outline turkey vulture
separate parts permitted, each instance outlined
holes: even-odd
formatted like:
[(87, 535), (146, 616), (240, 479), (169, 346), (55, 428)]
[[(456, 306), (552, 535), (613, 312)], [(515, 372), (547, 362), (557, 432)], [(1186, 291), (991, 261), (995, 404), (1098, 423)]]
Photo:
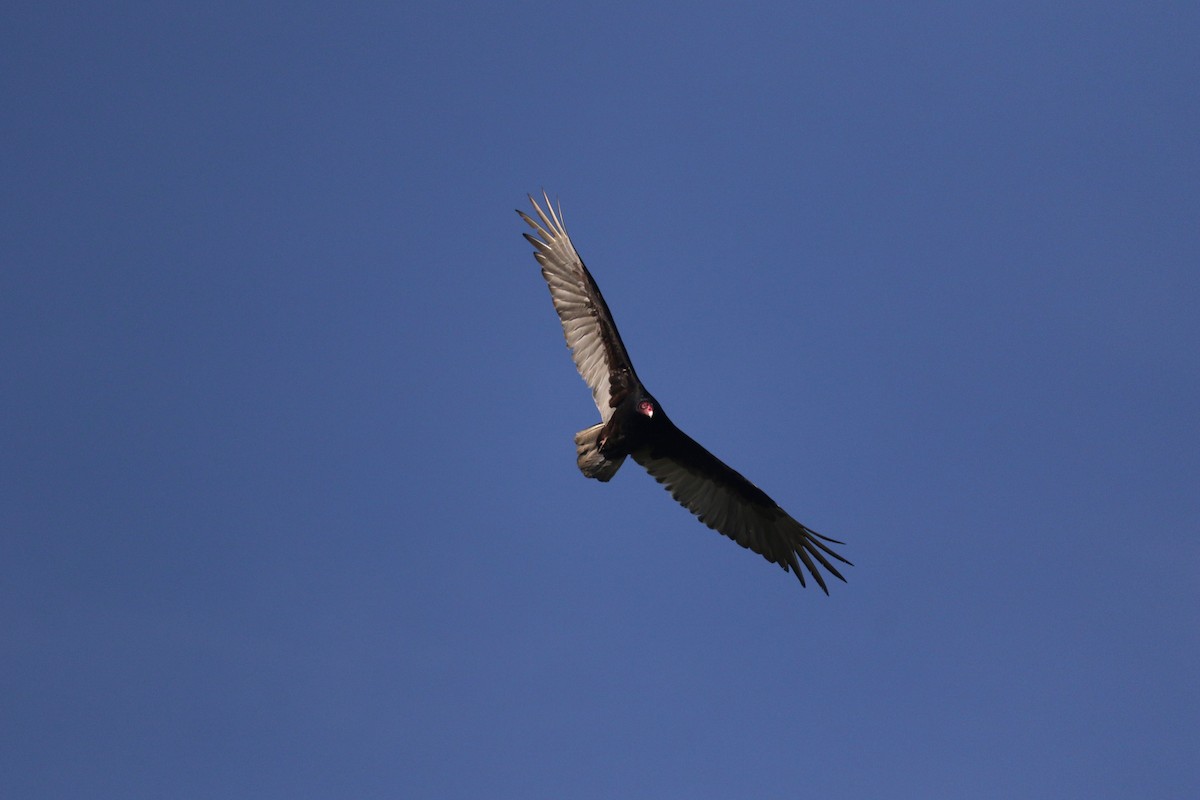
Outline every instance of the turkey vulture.
[(516, 211), (537, 234), (522, 234), (532, 244), (579, 373), (590, 388), (602, 421), (575, 434), (578, 467), (586, 477), (609, 481), (629, 455), (703, 523), (795, 574), (803, 587), (806, 581), (801, 562), (826, 595), (829, 591), (817, 564), (839, 579), (846, 580), (829, 559), (851, 564), (827, 545), (843, 543), (818, 534), (792, 518), (765, 493), (677, 428), (638, 378), (601, 292), (570, 240), (562, 220), (561, 206), (556, 210), (544, 192), (545, 210), (529, 197), (540, 223), (520, 210)]

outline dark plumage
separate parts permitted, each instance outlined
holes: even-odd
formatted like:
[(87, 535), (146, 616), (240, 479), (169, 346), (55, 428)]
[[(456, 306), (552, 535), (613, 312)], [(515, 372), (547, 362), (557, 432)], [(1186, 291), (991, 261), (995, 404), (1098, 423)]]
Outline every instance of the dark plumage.
[(575, 434), (578, 466), (586, 477), (609, 481), (627, 457), (632, 457), (703, 523), (795, 574), (803, 586), (806, 579), (800, 563), (828, 595), (828, 589), (818, 565), (840, 580), (846, 580), (829, 559), (851, 564), (827, 545), (842, 543), (820, 535), (793, 519), (767, 495), (676, 427), (638, 379), (610, 312), (596, 284), (568, 237), (561, 215), (544, 193), (545, 210), (530, 196), (538, 221), (521, 211), (517, 212), (536, 233), (523, 235), (532, 244), (578, 370), (590, 388), (602, 422)]

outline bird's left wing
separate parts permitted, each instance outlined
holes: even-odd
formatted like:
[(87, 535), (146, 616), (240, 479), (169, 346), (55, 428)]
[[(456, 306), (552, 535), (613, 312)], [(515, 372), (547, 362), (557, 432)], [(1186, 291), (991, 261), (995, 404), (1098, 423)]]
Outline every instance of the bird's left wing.
[(579, 373), (592, 392), (594, 401), (604, 422), (608, 421), (614, 409), (637, 382), (636, 375), (610, 312), (594, 280), (586, 268), (567, 234), (560, 209), (555, 209), (544, 192), (546, 211), (533, 198), (529, 198), (541, 223), (518, 209), (521, 218), (533, 228), (537, 235), (522, 234), (536, 249), (534, 255), (540, 265)]
[(846, 581), (829, 559), (852, 564), (826, 545), (842, 543), (820, 535), (792, 518), (767, 495), (676, 427), (668, 420), (662, 420), (665, 425), (653, 445), (633, 453), (632, 457), (669, 491), (676, 500), (699, 518), (703, 523), (786, 570), (791, 570), (805, 586), (801, 563), (827, 595), (828, 589), (818, 565), (839, 579)]

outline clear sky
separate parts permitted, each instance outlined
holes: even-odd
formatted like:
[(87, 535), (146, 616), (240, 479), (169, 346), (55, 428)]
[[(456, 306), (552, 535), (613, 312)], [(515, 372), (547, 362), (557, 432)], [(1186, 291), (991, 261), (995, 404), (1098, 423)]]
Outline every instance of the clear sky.
[[(1200, 7), (1195, 3), (650, 3), (125, 4), (8, 3), (0, 14), (0, 698), (0, 795), (9, 798), (734, 798), (1195, 798), (1200, 780)], [(514, 210), (543, 187), (561, 200), (571, 235), (605, 292), (640, 375), (677, 423), (856, 562), (827, 597), (697, 523), (632, 462), (609, 485), (583, 479), (575, 467), (572, 433), (597, 421)]]

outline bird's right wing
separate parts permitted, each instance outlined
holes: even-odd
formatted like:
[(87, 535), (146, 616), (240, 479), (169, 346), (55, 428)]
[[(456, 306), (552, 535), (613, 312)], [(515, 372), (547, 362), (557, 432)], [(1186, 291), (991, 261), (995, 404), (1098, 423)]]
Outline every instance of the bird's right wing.
[(820, 568), (845, 581), (830, 559), (851, 564), (828, 545), (840, 542), (821, 535), (794, 519), (760, 489), (667, 420), (663, 420), (655, 443), (632, 454), (633, 458), (670, 492), (673, 497), (706, 525), (794, 574), (804, 586), (806, 569), (827, 595), (828, 589)]
[(607, 423), (615, 408), (637, 382), (636, 375), (610, 312), (595, 282), (572, 244), (562, 221), (561, 208), (555, 209), (544, 192), (546, 210), (542, 209), (533, 197), (529, 198), (541, 223), (520, 211), (516, 212), (534, 229), (537, 235), (522, 234), (536, 249), (534, 255), (541, 267), (578, 371), (590, 389), (603, 421)]

